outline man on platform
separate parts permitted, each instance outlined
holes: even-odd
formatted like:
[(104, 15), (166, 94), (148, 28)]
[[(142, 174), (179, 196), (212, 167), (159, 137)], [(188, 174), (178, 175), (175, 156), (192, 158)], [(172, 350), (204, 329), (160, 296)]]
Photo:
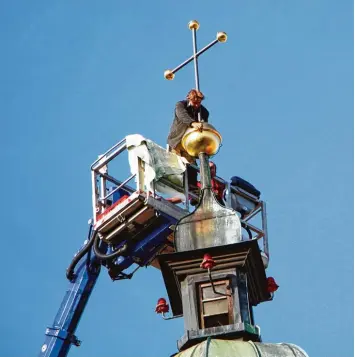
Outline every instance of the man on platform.
[[(180, 156), (185, 158), (190, 163), (196, 165), (196, 160), (187, 153), (181, 145), (181, 141), (186, 131), (189, 127), (193, 127), (199, 129), (202, 127), (202, 123), (200, 122), (198, 116), (200, 112), (201, 121), (208, 122), (209, 112), (201, 103), (204, 98), (203, 93), (195, 89), (191, 89), (188, 93), (185, 100), (177, 102), (175, 109), (175, 114), (173, 122), (171, 126), (167, 141), (171, 151)], [(197, 174), (195, 170), (188, 167), (188, 179), (190, 185), (196, 187), (197, 185)]]
[[(211, 182), (212, 190), (214, 193), (217, 200), (221, 205), (225, 206), (224, 197), (224, 192), (226, 187), (225, 183), (219, 181), (215, 178), (216, 176), (217, 168), (214, 162), (210, 161), (209, 160), (209, 165), (211, 178)], [(201, 188), (201, 184), (199, 181), (197, 185), (200, 190)]]
[(199, 129), (203, 126), (198, 120), (198, 114), (200, 112), (201, 120), (208, 123), (209, 112), (201, 103), (205, 96), (199, 91), (195, 89), (191, 89), (184, 100), (177, 102), (175, 109), (175, 115), (167, 140), (168, 144), (172, 151), (181, 156), (186, 158), (188, 162), (192, 163), (196, 160), (188, 154), (183, 148), (181, 144), (182, 137), (190, 126)]

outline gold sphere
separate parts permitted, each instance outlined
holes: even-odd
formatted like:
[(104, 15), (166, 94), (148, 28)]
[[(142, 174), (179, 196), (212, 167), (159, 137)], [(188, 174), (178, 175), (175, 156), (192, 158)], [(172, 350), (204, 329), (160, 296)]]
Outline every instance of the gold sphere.
[(219, 42), (223, 43), (227, 41), (227, 34), (224, 32), (218, 32), (216, 37)]
[(164, 73), (164, 77), (168, 80), (173, 80), (175, 76), (175, 74), (170, 70), (166, 70)]
[(189, 29), (191, 30), (193, 29), (198, 30), (200, 25), (199, 26), (199, 22), (197, 20), (193, 20), (189, 22), (188, 25)]
[(209, 123), (203, 123), (203, 127), (201, 131), (197, 129), (193, 128), (187, 129), (183, 137), (181, 142), (183, 147), (189, 155), (194, 157), (198, 157), (199, 153), (205, 153), (210, 156), (215, 155), (218, 151), (221, 144), (222, 138), (218, 131)]

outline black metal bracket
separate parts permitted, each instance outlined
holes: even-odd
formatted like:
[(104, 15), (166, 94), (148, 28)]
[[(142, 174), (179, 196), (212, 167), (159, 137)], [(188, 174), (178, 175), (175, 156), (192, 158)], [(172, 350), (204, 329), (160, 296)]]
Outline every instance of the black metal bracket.
[(46, 330), (46, 331), (45, 335), (50, 336), (56, 337), (60, 339), (65, 341), (69, 341), (69, 342), (77, 347), (78, 347), (81, 345), (82, 341), (78, 339), (75, 335), (70, 333), (65, 330), (57, 328), (49, 327)]
[(208, 270), (209, 279), (212, 287), (213, 292), (218, 295), (225, 296), (231, 296), (234, 294), (230, 293), (232, 294), (227, 294), (216, 291), (213, 281), (210, 267)]

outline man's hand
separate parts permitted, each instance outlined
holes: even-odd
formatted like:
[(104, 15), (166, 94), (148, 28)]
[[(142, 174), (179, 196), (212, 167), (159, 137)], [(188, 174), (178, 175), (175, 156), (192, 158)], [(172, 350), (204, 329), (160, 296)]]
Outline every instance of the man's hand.
[(199, 122), (195, 122), (191, 123), (191, 125), (192, 127), (201, 131), (202, 131), (203, 125), (203, 123)]

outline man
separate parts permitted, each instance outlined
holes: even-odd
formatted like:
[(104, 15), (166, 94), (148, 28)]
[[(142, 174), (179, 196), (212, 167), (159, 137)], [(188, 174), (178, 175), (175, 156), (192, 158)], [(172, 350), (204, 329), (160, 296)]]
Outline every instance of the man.
[[(200, 112), (201, 121), (208, 122), (209, 112), (201, 103), (204, 98), (203, 93), (195, 89), (191, 89), (188, 93), (185, 100), (177, 102), (175, 109), (175, 114), (173, 122), (171, 126), (167, 141), (171, 151), (180, 156), (185, 158), (190, 164), (196, 164), (196, 160), (186, 152), (182, 146), (181, 141), (186, 131), (189, 127), (193, 127), (197, 129), (201, 129), (203, 124), (197, 120)], [(189, 184), (193, 190), (197, 185), (197, 172), (192, 168), (188, 166), (187, 171)]]
[(212, 189), (215, 194), (218, 201), (224, 206), (225, 204), (223, 199), (224, 197), (224, 192), (226, 187), (225, 183), (220, 182), (215, 179), (216, 174), (217, 170), (216, 165), (211, 161), (209, 162), (211, 177), (211, 181)]
[(195, 89), (191, 89), (186, 97), (186, 100), (180, 101), (176, 104), (175, 111), (175, 115), (167, 140), (169, 146), (173, 152), (187, 159), (188, 163), (195, 163), (195, 159), (188, 154), (181, 145), (181, 141), (187, 129), (190, 127), (201, 129), (202, 125), (198, 120), (198, 115), (200, 112), (201, 120), (207, 122), (208, 122), (209, 112), (201, 103), (205, 96), (199, 91)]
[[(212, 190), (214, 193), (218, 202), (222, 205), (224, 206), (225, 204), (223, 199), (224, 193), (226, 187), (224, 183), (217, 181), (215, 178), (217, 170), (216, 166), (214, 162), (210, 161), (209, 164), (210, 171), (211, 177), (211, 182)], [(198, 187), (201, 188), (201, 183), (198, 183)]]

